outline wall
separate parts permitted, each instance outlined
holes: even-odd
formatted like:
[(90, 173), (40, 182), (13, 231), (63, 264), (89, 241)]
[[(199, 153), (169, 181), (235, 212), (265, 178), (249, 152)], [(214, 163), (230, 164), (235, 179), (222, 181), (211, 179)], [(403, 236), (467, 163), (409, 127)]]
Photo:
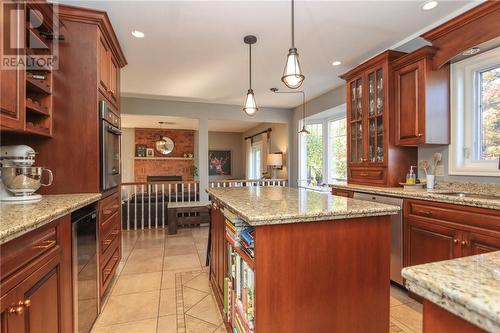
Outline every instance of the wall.
[(245, 164), (244, 160), (243, 147), (241, 143), (243, 139), (243, 133), (218, 132), (208, 132), (208, 144), (209, 150), (231, 150), (231, 166), (232, 174), (228, 176), (209, 176), (209, 180), (228, 179), (244, 179), (245, 175)]
[[(171, 138), (174, 143), (174, 150), (166, 157), (173, 158), (181, 158), (188, 154), (194, 154), (195, 147), (194, 130), (165, 129), (135, 128), (135, 143), (134, 147), (139, 144), (144, 145), (148, 148), (152, 148), (156, 157), (165, 157), (155, 150), (155, 142), (161, 137), (165, 136)], [(194, 164), (194, 160), (172, 159), (160, 159), (156, 160), (150, 159), (134, 159), (134, 182), (145, 182), (148, 176), (182, 176), (182, 180), (192, 180), (192, 168)]]
[[(289, 124), (269, 123), (264, 123), (249, 130), (243, 133), (242, 138), (242, 156), (244, 169), (242, 174), (245, 174), (246, 158), (246, 144), (244, 138), (253, 135), (269, 128), (272, 128), (271, 138), (270, 152), (274, 153), (277, 152), (283, 152), (284, 165), (282, 170), (277, 170), (276, 177), (282, 179), (289, 179), (290, 161), (290, 140), (291, 134), (289, 128), (290, 128)], [(259, 140), (260, 138), (256, 137), (255, 139)]]
[(135, 146), (135, 128), (122, 128), (121, 154), (122, 178), (122, 182), (134, 182), (134, 168)]

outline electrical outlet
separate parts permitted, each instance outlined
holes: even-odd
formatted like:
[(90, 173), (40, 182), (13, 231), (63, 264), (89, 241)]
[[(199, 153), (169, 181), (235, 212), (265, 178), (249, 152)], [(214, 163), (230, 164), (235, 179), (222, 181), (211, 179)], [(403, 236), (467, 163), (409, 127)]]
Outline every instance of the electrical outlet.
[(436, 168), (436, 176), (444, 176), (444, 166), (442, 165), (438, 165)]

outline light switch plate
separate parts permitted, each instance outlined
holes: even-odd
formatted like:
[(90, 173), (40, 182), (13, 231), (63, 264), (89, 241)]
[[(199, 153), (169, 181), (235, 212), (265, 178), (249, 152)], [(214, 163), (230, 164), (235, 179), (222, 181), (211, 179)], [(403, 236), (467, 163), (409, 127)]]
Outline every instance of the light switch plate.
[(436, 168), (436, 176), (444, 176), (444, 166), (442, 165), (438, 165)]

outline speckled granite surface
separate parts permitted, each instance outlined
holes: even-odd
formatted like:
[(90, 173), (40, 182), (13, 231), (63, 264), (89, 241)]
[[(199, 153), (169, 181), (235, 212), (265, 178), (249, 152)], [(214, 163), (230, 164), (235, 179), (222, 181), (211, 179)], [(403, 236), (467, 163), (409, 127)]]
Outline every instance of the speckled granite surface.
[(323, 220), (333, 220), (362, 217), (389, 215), (399, 212), (399, 207), (363, 201), (334, 196), (329, 193), (321, 193), (285, 187), (245, 187), (241, 188), (211, 188), (206, 191), (252, 226), (318, 221)]
[(0, 203), (0, 244), (7, 242), (41, 226), (100, 199), (101, 193), (87, 193), (85, 194), (44, 195), (41, 201), (35, 203), (25, 204), (12, 204)]
[(441, 186), (433, 190), (428, 190), (424, 189), (418, 190), (405, 190), (401, 187), (380, 187), (348, 184), (345, 182), (336, 182), (329, 185), (334, 188), (342, 189), (366, 193), (384, 195), (405, 198), (409, 198), (441, 202), (457, 204), (478, 207), (500, 210), (500, 200), (479, 198), (453, 196), (444, 194), (444, 192), (457, 192), (480, 193), (495, 195), (500, 196), (500, 192), (495, 192), (493, 187), (489, 186), (487, 191), (481, 191), (481, 186), (477, 183), (473, 186), (469, 184), (468, 188), (466, 185), (461, 186), (447, 187)]
[(500, 332), (500, 251), (478, 255), (404, 268), (401, 273), (406, 280), (406, 285), (408, 289), (460, 317), (489, 332)]

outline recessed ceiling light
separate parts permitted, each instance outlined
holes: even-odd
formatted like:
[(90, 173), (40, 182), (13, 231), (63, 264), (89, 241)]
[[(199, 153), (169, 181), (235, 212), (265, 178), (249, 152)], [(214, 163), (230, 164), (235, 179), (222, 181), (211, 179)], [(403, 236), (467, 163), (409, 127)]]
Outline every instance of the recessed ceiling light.
[(422, 6), (422, 9), (427, 11), (435, 8), (438, 6), (438, 2), (434, 0), (428, 0), (430, 1), (426, 1)]
[(341, 65), (341, 61), (336, 61), (332, 62), (333, 67), (334, 66), (338, 66)]
[(134, 37), (139, 38), (144, 38), (145, 36), (146, 35), (142, 32), (137, 30), (133, 30), (131, 33)]
[(467, 56), (468, 56), (476, 54), (480, 52), (480, 48), (476, 47), (472, 47), (474, 48), (471, 48), (463, 52), (462, 55)]

